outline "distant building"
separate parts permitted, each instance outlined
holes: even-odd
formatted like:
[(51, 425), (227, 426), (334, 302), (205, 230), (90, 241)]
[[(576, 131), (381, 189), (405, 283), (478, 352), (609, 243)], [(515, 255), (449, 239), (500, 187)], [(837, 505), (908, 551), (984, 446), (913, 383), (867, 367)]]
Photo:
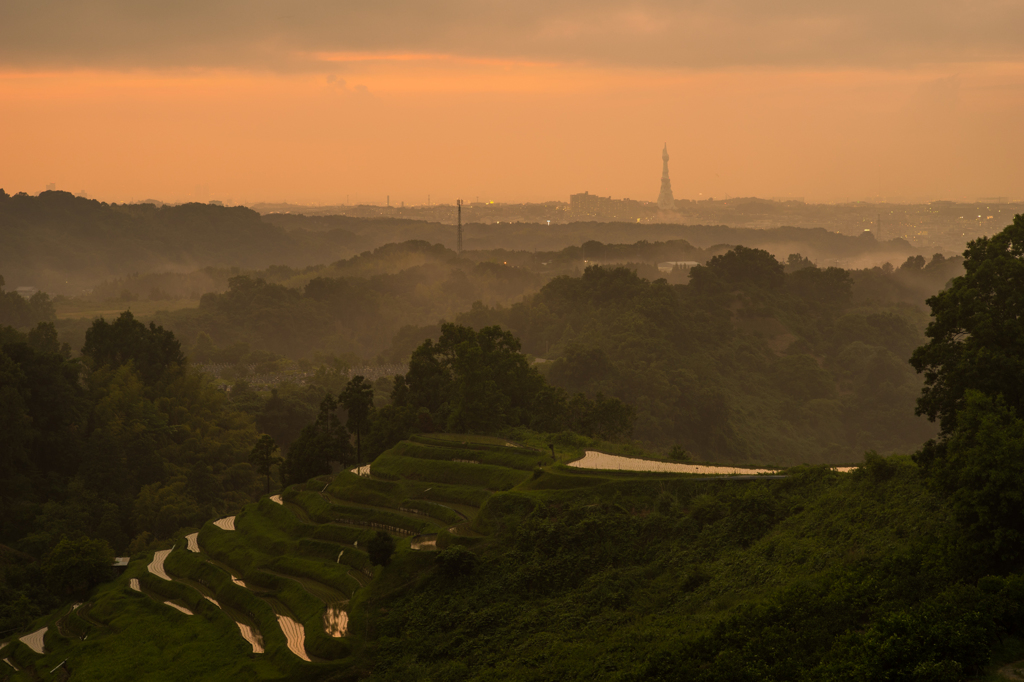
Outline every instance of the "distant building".
[(663, 149), (663, 170), (660, 193), (658, 199), (658, 205), (661, 210), (671, 210), (675, 208), (675, 203), (671, 186), (668, 167), (669, 156), (667, 150), (667, 142)]
[(570, 210), (574, 217), (593, 217), (604, 212), (611, 206), (612, 200), (610, 197), (601, 197), (597, 195), (591, 195), (587, 192), (570, 195)]

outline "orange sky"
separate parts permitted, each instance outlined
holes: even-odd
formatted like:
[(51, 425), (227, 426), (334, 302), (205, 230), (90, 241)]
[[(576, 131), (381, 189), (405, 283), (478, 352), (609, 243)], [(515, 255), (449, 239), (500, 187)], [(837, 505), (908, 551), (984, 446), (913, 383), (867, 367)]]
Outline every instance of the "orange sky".
[[(48, 184), (108, 201), (218, 199), (231, 202), (384, 203), (451, 202), (457, 197), (510, 202), (560, 200), (577, 191), (652, 201), (658, 196), (661, 144), (668, 142), (675, 197), (802, 196), (814, 202), (885, 197), (907, 200), (1024, 195), (1024, 49), (971, 26), (999, 22), (1000, 14), (968, 20), (950, 9), (951, 22), (965, 22), (960, 43), (893, 37), (858, 50), (856, 45), (784, 40), (810, 30), (846, 36), (855, 19), (801, 15), (800, 6), (778, 17), (777, 34), (757, 34), (756, 23), (730, 15), (659, 19), (657, 11), (622, 13), (616, 4), (583, 5), (609, 20), (576, 21), (570, 6), (559, 13), (539, 8), (521, 25), (476, 27), (471, 44), (449, 51), (401, 26), (386, 37), (353, 37), (361, 16), (344, 36), (320, 31), (315, 16), (283, 32), (272, 19), (251, 27), (254, 38), (191, 35), (186, 49), (161, 36), (157, 17), (134, 17), (135, 25), (153, 28), (152, 41), (107, 48), (101, 35), (77, 45), (75, 25), (66, 26), (64, 39), (38, 48), (25, 38), (2, 47), (18, 27), (30, 36), (38, 16), (17, 16), (0, 35), (0, 188), (37, 193)], [(445, 35), (453, 19), (420, 17)], [(665, 34), (665, 26), (690, 27), (692, 37)], [(718, 49), (714, 38), (741, 40), (732, 51)]]

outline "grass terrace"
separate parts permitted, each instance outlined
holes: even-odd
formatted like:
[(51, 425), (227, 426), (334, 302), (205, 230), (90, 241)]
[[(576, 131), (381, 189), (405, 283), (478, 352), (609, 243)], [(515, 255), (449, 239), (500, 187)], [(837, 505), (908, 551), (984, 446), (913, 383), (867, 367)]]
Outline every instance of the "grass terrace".
[[(347, 471), (310, 480), (237, 510), (232, 531), (208, 521), (199, 531), (190, 551), (186, 531), (169, 544), (163, 567), (169, 580), (150, 570), (155, 558), (152, 550), (135, 555), (123, 576), (95, 590), (86, 603), (69, 605), (34, 624), (32, 632), (47, 627), (42, 655), (16, 637), (1, 653), (20, 669), (0, 667), (0, 679), (45, 679), (62, 660), (74, 680), (326, 679), (364, 676), (373, 666), (382, 607), (434, 575), (436, 551), (462, 544), (485, 557), (501, 550), (498, 538), (543, 504), (604, 505), (610, 500), (645, 500), (665, 493), (692, 500), (737, 483), (690, 475), (574, 469), (564, 462), (581, 456), (593, 443), (559, 441), (556, 458), (540, 435), (530, 433), (524, 441), (456, 434), (415, 435), (376, 458), (367, 477)], [(380, 529), (393, 536), (397, 549), (387, 567), (373, 566), (366, 547)]]

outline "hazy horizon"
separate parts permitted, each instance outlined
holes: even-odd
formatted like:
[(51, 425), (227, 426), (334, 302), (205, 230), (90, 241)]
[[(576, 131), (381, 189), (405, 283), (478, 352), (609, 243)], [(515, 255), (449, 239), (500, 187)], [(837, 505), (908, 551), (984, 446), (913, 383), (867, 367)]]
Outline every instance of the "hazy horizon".
[(299, 7), (273, 2), (148, 7), (112, 0), (84, 7), (9, 2), (0, 35), (0, 122), (5, 128), (0, 188), (36, 194), (48, 185), (111, 202), (217, 200), (227, 203), (384, 204), (452, 203), (455, 198), (506, 203), (563, 201), (576, 192), (654, 201), (659, 190), (662, 145), (667, 143), (675, 198), (802, 197), (811, 204), (886, 198), (910, 201), (1021, 198), (1024, 104), (1024, 52), (1013, 28), (1024, 24), (1024, 7), (1000, 2), (944, 2), (915, 5), (782, 3), (767, 8), (746, 0), (714, 5), (655, 2), (482, 6), (460, 3), (365, 5), (310, 2)]

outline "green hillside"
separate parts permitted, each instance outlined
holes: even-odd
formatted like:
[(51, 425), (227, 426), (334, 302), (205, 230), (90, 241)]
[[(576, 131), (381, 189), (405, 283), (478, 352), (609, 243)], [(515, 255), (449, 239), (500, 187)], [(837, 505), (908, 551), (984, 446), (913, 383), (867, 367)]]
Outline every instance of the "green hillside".
[[(823, 468), (801, 468), (773, 478), (586, 471), (559, 463), (579, 458), (591, 441), (557, 445), (553, 459), (548, 437), (522, 431), (523, 442), (455, 434), (415, 436), (379, 456), (367, 477), (347, 471), (298, 484), (194, 531), (184, 530), (162, 551), (135, 554), (123, 576), (98, 587), (84, 604), (70, 603), (5, 641), (0, 679), (144, 680), (373, 678), (382, 680), (607, 679), (874, 679), (882, 670), (897, 672), (886, 679), (956, 679), (984, 672), (994, 650), (997, 662), (1016, 653), (1016, 595), (1024, 586), (1020, 579), (985, 578), (972, 585), (951, 577), (946, 541), (953, 520), (943, 500), (928, 490), (915, 463), (870, 456), (862, 468), (848, 475)], [(372, 565), (369, 547), (379, 530), (393, 537), (396, 549), (387, 566)], [(44, 654), (30, 647), (41, 628)], [(900, 669), (901, 655), (914, 669)]]

